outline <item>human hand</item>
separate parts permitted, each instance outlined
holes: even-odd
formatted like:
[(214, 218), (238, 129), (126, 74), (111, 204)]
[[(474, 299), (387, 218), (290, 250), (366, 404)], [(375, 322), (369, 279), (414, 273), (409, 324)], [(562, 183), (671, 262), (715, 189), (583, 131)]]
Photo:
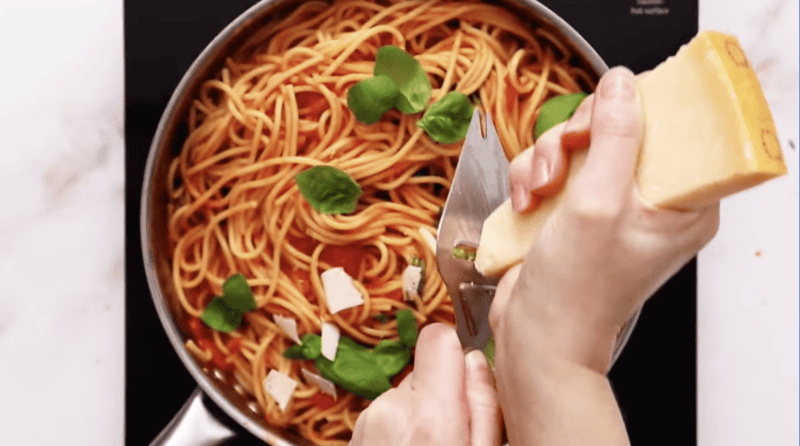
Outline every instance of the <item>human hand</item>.
[[(563, 167), (567, 162), (562, 145), (591, 125), (591, 143), (583, 168), (567, 186), (565, 198), (543, 227), (521, 265), (509, 270), (498, 286), (490, 317), (495, 338), (510, 330), (517, 330), (520, 339), (530, 339), (538, 354), (526, 355), (532, 358), (547, 353), (605, 374), (609, 370), (616, 338), (622, 326), (657, 289), (695, 255), (716, 233), (719, 221), (719, 205), (685, 212), (650, 208), (637, 197), (634, 177), (643, 131), (642, 111), (632, 72), (617, 67), (604, 75), (595, 94), (587, 98), (568, 122), (552, 129), (539, 138), (534, 151), (530, 149), (513, 160), (509, 174), (512, 185), (512, 200), (515, 210), (519, 211), (537, 203), (537, 194), (549, 193), (564, 180)], [(502, 346), (498, 345), (498, 362), (503, 355)]]
[(425, 327), (420, 334), (416, 349), (414, 370), (396, 387), (379, 396), (359, 417), (356, 423), (350, 445), (355, 446), (499, 446), (498, 406), (486, 359), (481, 351), (473, 351), (465, 356), (455, 332), (451, 327), (436, 323)]

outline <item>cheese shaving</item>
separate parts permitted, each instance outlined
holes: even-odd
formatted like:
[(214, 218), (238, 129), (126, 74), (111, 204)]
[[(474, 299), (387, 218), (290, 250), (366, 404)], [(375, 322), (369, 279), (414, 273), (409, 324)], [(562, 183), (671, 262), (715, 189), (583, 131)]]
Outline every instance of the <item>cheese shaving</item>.
[(334, 360), (338, 349), (338, 344), (340, 336), (340, 330), (338, 326), (328, 322), (323, 322), (321, 330), (321, 352), (323, 356), (332, 361)]
[(364, 304), (363, 297), (358, 289), (354, 286), (352, 277), (347, 274), (342, 267), (336, 267), (323, 272), (320, 276), (322, 283), (328, 308), (331, 313), (335, 314), (345, 309)]
[(269, 371), (269, 372), (263, 383), (266, 394), (267, 393), (277, 402), (282, 411), (285, 411), (294, 391), (299, 383), (287, 375), (274, 369)]
[(322, 392), (331, 395), (335, 399), (337, 399), (336, 387), (334, 383), (326, 379), (319, 375), (313, 373), (305, 369), (300, 369), (306, 381), (316, 384), (320, 388)]

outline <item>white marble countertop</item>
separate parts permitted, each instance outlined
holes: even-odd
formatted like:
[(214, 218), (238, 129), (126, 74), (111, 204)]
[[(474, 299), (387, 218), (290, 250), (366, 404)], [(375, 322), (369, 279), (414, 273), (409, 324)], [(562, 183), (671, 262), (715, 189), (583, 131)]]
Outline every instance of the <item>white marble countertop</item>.
[[(0, 276), (5, 289), (0, 298), (0, 425), (4, 444), (46, 445), (51, 444), (113, 445), (123, 443), (124, 355), (123, 213), (124, 205), (123, 79), (123, 13), (121, 0), (85, 0), (78, 2), (39, 1), (0, 3), (0, 53), (5, 57), (0, 82), (5, 87), (0, 104), (0, 129), (5, 157), (0, 166), (1, 202), (6, 210), (0, 218)], [(700, 0), (700, 29), (715, 29), (737, 35), (756, 69), (773, 112), (789, 169), (789, 175), (722, 202), (722, 224), (718, 236), (699, 256), (698, 424), (700, 445), (798, 445), (798, 25), (797, 0), (750, 1)]]

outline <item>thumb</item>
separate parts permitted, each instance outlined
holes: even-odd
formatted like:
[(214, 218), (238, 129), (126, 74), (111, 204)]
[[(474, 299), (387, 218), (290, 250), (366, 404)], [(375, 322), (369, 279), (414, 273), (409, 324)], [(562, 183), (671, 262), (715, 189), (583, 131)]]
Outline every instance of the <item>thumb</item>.
[(601, 79), (594, 98), (591, 122), (591, 143), (584, 167), (575, 181), (576, 195), (590, 200), (585, 204), (601, 209), (618, 209), (630, 195), (630, 189), (634, 176), (644, 131), (641, 102), (633, 73), (625, 67), (617, 67), (606, 73)]
[(465, 356), (466, 368), (466, 392), (469, 411), (470, 429), (470, 446), (495, 446), (500, 444), (500, 429), (498, 419), (498, 407), (496, 391), (493, 385), (487, 361), (482, 351), (474, 350)]

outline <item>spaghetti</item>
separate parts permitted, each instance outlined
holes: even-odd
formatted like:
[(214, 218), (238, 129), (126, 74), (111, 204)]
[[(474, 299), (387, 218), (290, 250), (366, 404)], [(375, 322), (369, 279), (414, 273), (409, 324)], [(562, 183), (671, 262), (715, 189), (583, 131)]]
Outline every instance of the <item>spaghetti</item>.
[[(203, 83), (187, 115), (189, 134), (169, 168), (169, 237), (172, 253), (172, 277), (180, 306), (190, 318), (187, 347), (199, 360), (231, 375), (257, 402), (268, 425), (294, 429), (317, 445), (346, 445), (358, 416), (369, 401), (342, 391), (336, 401), (302, 378), (301, 367), (313, 371), (313, 364), (285, 359), (281, 353), (293, 343), (271, 319), (274, 314), (296, 319), (299, 333), (319, 333), (322, 320), (337, 324), (343, 334), (369, 347), (397, 335), (395, 318), (375, 317), (410, 307), (420, 327), (436, 321), (454, 324), (453, 308), (422, 230), (435, 234), (435, 225), (453, 176), (461, 143), (445, 145), (433, 142), (415, 124), (420, 116), (389, 111), (374, 125), (359, 124), (346, 106), (347, 88), (371, 75), (376, 51), (382, 45), (396, 45), (417, 57), (434, 87), (431, 103), (453, 89), (475, 98), (491, 115), (509, 159), (533, 143), (533, 130), (540, 104), (554, 95), (594, 90), (594, 77), (573, 62), (569, 49), (545, 29), (528, 26), (502, 7), (476, 1), (405, 1), (335, 0), (331, 3), (304, 1), (284, 19), (263, 28), (226, 61), (218, 76)], [(320, 215), (303, 200), (293, 180), (296, 173), (323, 163), (346, 171), (364, 189), (356, 211), (350, 215)], [(242, 272), (253, 291), (259, 309), (246, 314), (244, 323), (229, 335), (210, 330), (198, 318), (229, 276)], [(363, 305), (332, 314), (327, 310), (320, 274), (331, 267), (344, 267), (365, 299)], [(300, 382), (287, 409), (282, 411), (260, 384), (273, 368)], [(403, 299), (401, 273), (414, 256), (424, 260), (426, 280), (421, 294), (410, 302)]]

